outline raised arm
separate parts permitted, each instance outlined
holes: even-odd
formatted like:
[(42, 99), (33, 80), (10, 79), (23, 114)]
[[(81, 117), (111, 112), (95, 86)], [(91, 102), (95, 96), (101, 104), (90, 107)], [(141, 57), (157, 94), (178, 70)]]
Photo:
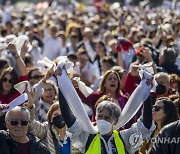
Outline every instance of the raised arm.
[(66, 100), (63, 95), (60, 89), (59, 90), (59, 102), (61, 110), (62, 115), (65, 122), (69, 129), (74, 123), (75, 123), (76, 119), (74, 115), (68, 105)]
[(154, 101), (155, 103), (155, 98), (153, 94), (150, 94), (148, 98), (145, 100), (144, 104), (143, 117), (142, 121), (144, 125), (147, 129), (150, 129), (152, 125), (152, 105)]
[(26, 105), (30, 113), (30, 122), (28, 130), (29, 129), (28, 131), (32, 133), (40, 139), (43, 139), (47, 134), (47, 127), (48, 123), (47, 122), (41, 123), (40, 122), (35, 120), (35, 115), (36, 109), (34, 103), (36, 97), (35, 94), (37, 92), (32, 90), (31, 92), (27, 92), (28, 96), (28, 103)]
[(27, 76), (27, 70), (24, 62), (20, 55), (18, 53), (14, 44), (10, 43), (8, 46), (8, 48), (11, 52), (15, 59), (20, 72), (20, 76)]

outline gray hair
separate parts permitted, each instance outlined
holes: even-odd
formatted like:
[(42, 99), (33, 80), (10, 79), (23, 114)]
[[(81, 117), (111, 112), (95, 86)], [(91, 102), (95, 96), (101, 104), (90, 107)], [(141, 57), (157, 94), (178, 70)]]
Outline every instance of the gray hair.
[(26, 107), (16, 106), (16, 107), (6, 113), (5, 118), (5, 120), (9, 119), (9, 114), (14, 111), (18, 111), (24, 113), (28, 116), (28, 122), (30, 119), (30, 113), (28, 109)]
[(158, 72), (160, 73), (156, 73), (154, 77), (155, 77), (155, 79), (159, 78), (160, 77), (164, 77), (169, 84), (170, 82), (170, 78), (168, 74), (164, 72)]
[(107, 110), (113, 119), (118, 120), (118, 119), (120, 116), (121, 112), (121, 108), (114, 102), (105, 100), (105, 101), (100, 102), (97, 107), (96, 110), (96, 114), (97, 114), (103, 111), (103, 110)]

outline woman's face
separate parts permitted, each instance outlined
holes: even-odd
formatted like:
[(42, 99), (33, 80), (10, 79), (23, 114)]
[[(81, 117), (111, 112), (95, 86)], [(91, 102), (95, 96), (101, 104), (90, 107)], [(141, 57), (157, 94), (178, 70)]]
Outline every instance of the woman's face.
[(62, 115), (61, 114), (60, 108), (57, 108), (57, 110), (55, 110), (52, 114), (51, 118), (51, 122), (54, 120), (52, 119), (58, 115)]
[(176, 90), (177, 91), (179, 91), (179, 87), (178, 82), (172, 82), (170, 85), (170, 87)]
[(104, 86), (106, 90), (106, 92), (109, 91), (113, 91), (113, 92), (117, 90), (118, 86), (118, 77), (115, 75), (117, 74), (111, 73), (109, 74), (108, 74), (105, 80), (104, 85)]
[(36, 84), (41, 80), (43, 76), (41, 72), (38, 70), (34, 70), (31, 75), (29, 79), (29, 83), (30, 82), (32, 86)]
[(104, 46), (100, 43), (96, 43), (95, 46), (95, 50), (96, 52), (100, 57), (105, 55), (105, 50)]
[(114, 120), (110, 114), (109, 111), (108, 111), (105, 109), (101, 111), (102, 112), (97, 113), (96, 118), (96, 120), (104, 120), (110, 122), (111, 124), (115, 121)]
[(158, 101), (158, 103), (157, 101), (153, 107), (152, 111), (153, 119), (155, 122), (161, 122), (162, 123), (166, 115), (163, 108), (164, 106), (163, 102), (162, 101)]
[(13, 88), (14, 82), (10, 74), (7, 74), (3, 77), (2, 82), (2, 86), (5, 94), (9, 93), (12, 88)]
[(50, 84), (44, 84), (44, 88), (43, 86), (44, 90), (44, 93), (42, 95), (43, 100), (48, 103), (51, 104), (52, 104), (55, 97), (55, 91), (52, 85)]

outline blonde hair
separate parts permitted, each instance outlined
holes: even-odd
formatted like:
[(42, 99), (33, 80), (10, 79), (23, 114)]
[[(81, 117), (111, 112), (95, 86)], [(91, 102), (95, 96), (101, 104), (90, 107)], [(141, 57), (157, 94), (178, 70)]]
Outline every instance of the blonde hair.
[(52, 104), (47, 114), (47, 120), (49, 124), (51, 121), (51, 119), (53, 112), (57, 110), (58, 109), (60, 109), (59, 102), (56, 102)]

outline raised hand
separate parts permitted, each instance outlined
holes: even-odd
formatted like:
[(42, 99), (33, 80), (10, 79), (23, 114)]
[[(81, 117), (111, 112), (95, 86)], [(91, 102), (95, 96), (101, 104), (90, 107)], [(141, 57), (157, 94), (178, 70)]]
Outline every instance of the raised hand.
[(15, 44), (11, 43), (9, 43), (8, 46), (8, 48), (13, 55), (16, 56), (17, 56), (18, 53), (17, 52)]
[(28, 96), (28, 102), (26, 103), (27, 107), (31, 108), (34, 104), (35, 102), (36, 96), (37, 92), (36, 94), (36, 90), (37, 89), (33, 88), (29, 91), (26, 87), (25, 93), (26, 92)]
[(74, 79), (71, 80), (73, 85), (75, 88), (79, 88), (78, 83), (76, 80), (77, 79), (72, 78)]
[(133, 76), (138, 76), (139, 74), (139, 66), (137, 65), (132, 65), (130, 68), (130, 74)]
[(21, 57), (25, 57), (26, 52), (27, 54), (28, 49), (28, 45), (27, 41), (25, 41), (21, 49)]
[(61, 76), (62, 72), (62, 70), (63, 70), (67, 71), (66, 70), (64, 65), (61, 69), (61, 67), (57, 67), (57, 69), (55, 71), (55, 75)]
[(6, 113), (1, 111), (4, 111), (2, 110), (9, 108), (8, 104), (0, 104), (0, 116), (4, 115)]
[(141, 48), (143, 48), (143, 52), (141, 53), (144, 58), (149, 62), (153, 61), (151, 53), (148, 51), (150, 50), (144, 47)]
[(49, 69), (45, 75), (42, 80), (45, 81), (46, 81), (55, 74), (54, 69), (53, 71), (54, 66), (50, 69)]

